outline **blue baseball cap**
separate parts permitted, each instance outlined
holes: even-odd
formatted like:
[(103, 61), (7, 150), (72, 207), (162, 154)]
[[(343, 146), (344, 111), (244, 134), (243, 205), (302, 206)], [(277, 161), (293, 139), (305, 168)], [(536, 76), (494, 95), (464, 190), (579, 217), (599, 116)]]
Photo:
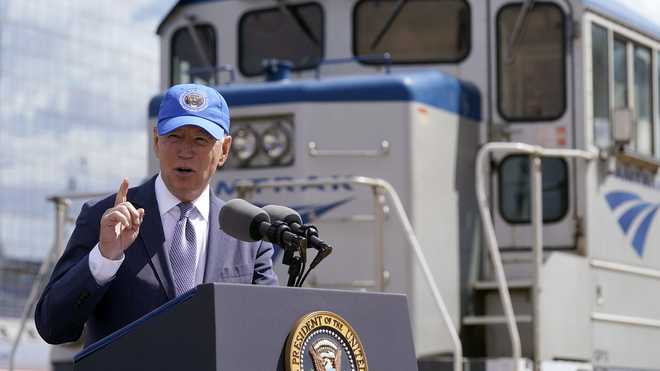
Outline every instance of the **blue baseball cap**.
[(224, 98), (213, 88), (197, 84), (179, 84), (171, 87), (166, 91), (160, 105), (157, 124), (158, 135), (164, 135), (184, 125), (193, 125), (201, 128), (217, 139), (222, 139), (224, 135), (229, 133), (230, 123), (229, 109)]

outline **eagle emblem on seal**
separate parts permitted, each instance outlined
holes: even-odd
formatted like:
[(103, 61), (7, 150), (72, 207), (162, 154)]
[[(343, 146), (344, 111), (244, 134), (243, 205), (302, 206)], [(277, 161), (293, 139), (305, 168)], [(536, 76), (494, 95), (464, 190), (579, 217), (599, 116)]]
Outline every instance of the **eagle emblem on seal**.
[(324, 338), (314, 343), (309, 349), (309, 353), (313, 361), (314, 371), (341, 371), (341, 351), (335, 343), (328, 339)]

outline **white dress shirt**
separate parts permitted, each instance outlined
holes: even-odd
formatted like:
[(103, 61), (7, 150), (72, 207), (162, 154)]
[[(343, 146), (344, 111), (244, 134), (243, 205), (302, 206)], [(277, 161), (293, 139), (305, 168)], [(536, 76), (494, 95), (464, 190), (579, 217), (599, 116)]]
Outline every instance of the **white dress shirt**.
[[(210, 197), (210, 188), (208, 185), (197, 199), (193, 201), (193, 209), (190, 214), (189, 218), (195, 231), (197, 245), (195, 271), (195, 283), (199, 285), (203, 280), (209, 223)], [(155, 193), (164, 234), (165, 240), (163, 244), (164, 251), (169, 252), (175, 227), (180, 215), (180, 210), (177, 206), (181, 201), (168, 190), (159, 173), (155, 181)], [(103, 257), (97, 244), (89, 254), (89, 265), (92, 275), (98, 284), (102, 285), (112, 280), (123, 262), (124, 258), (123, 253), (119, 260), (113, 260)]]

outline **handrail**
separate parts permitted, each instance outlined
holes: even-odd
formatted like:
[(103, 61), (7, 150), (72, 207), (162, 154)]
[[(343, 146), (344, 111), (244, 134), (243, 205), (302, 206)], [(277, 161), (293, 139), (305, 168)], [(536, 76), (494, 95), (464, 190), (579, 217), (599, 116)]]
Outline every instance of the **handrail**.
[(381, 157), (389, 154), (391, 145), (388, 140), (382, 140), (378, 149), (368, 150), (370, 149), (348, 150), (336, 150), (318, 149), (317, 142), (311, 141), (308, 144), (308, 154), (312, 157)]
[(539, 315), (540, 274), (543, 256), (542, 235), (542, 195), (541, 168), (540, 157), (547, 157), (581, 158), (588, 161), (597, 157), (597, 153), (573, 149), (546, 149), (540, 146), (521, 143), (493, 142), (483, 145), (477, 154), (475, 167), (477, 199), (485, 236), (495, 273), (496, 279), (509, 334), (511, 339), (512, 356), (516, 367), (520, 367), (522, 355), (520, 337), (504, 271), (501, 256), (498, 248), (483, 177), (484, 173), (484, 165), (488, 155), (494, 152), (519, 153), (528, 154), (531, 160), (530, 176), (531, 196), (531, 213), (534, 236), (533, 244), (534, 268), (533, 303), (534, 360), (535, 369), (539, 369), (540, 342)]
[[(398, 194), (392, 185), (388, 182), (382, 179), (376, 178), (355, 176), (343, 178), (320, 178), (312, 180), (289, 180), (261, 182), (257, 184), (250, 181), (240, 181), (235, 185), (239, 195), (246, 195), (250, 190), (288, 186), (311, 186), (351, 184), (368, 186), (374, 189), (373, 195), (378, 195), (377, 189), (383, 189), (392, 202), (397, 215), (405, 232), (406, 236), (421, 267), (426, 280), (430, 287), (436, 305), (441, 314), (442, 318), (449, 333), (454, 347), (454, 371), (462, 371), (463, 361), (462, 345), (457, 332), (447, 308), (433, 277), (429, 266)], [(381, 277), (384, 272), (380, 271)]]

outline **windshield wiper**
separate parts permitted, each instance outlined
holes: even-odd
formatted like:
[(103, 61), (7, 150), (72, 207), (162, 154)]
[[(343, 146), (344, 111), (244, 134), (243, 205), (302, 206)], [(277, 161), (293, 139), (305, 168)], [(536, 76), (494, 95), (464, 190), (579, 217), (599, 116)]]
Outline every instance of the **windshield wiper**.
[(296, 11), (291, 11), (290, 6), (285, 0), (277, 0), (278, 5), (281, 12), (294, 22), (306, 36), (310, 40), (317, 46), (320, 46), (320, 42), (315, 36), (306, 20), (300, 16), (300, 14)]
[(390, 15), (380, 31), (374, 40), (371, 44), (370, 48), (375, 49), (381, 41), (385, 34), (391, 27), (393, 23), (400, 13), (407, 1), (408, 0), (399, 0), (395, 6), (395, 8)]
[(196, 51), (201, 60), (204, 67), (210, 68), (214, 67), (211, 62), (209, 57), (210, 53), (207, 49), (202, 42), (200, 37), (195, 26), (196, 22), (196, 18), (191, 15), (186, 17), (187, 21), (186, 26), (194, 45)]
[(517, 43), (520, 38), (521, 32), (524, 27), (524, 23), (526, 20), (529, 13), (533, 7), (535, 0), (525, 0), (523, 5), (517, 16), (514, 28), (509, 36), (507, 43), (507, 51), (505, 57), (505, 63), (509, 64), (513, 61), (513, 57), (515, 49)]

